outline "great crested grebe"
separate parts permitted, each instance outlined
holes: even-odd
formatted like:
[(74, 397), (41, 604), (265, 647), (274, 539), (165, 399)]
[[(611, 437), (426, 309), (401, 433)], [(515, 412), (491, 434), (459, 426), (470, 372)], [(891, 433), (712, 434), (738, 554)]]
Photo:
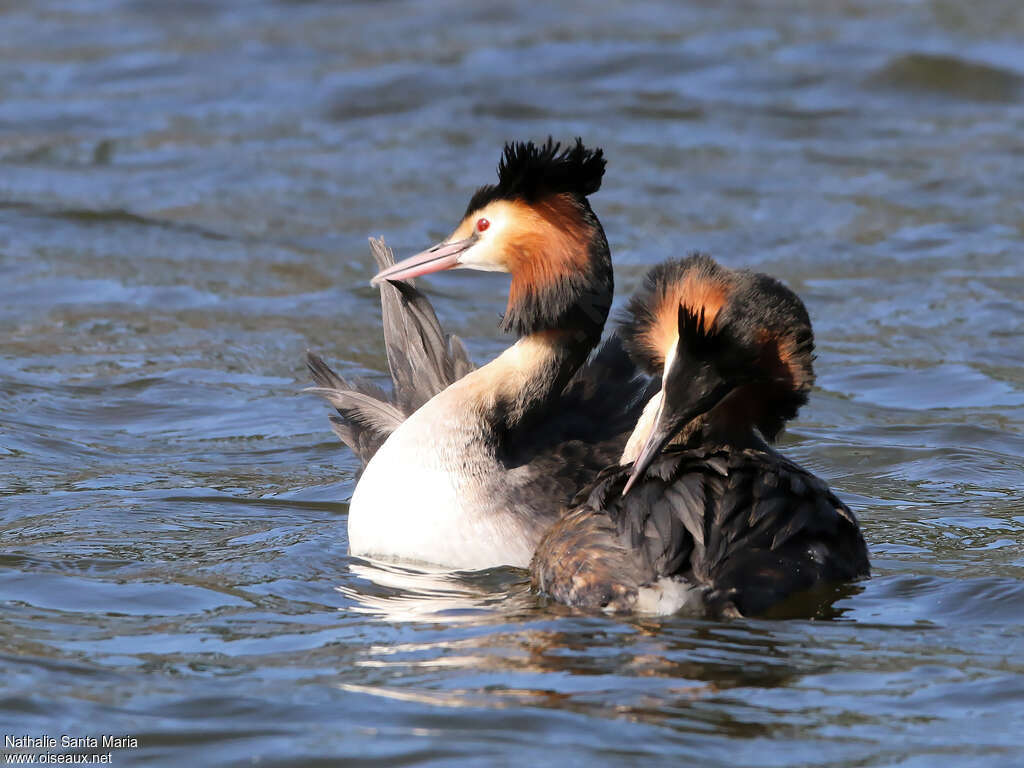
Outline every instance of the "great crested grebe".
[[(320, 393), (339, 408), (334, 428), (367, 464), (351, 499), (348, 522), (350, 550), (354, 555), (464, 569), (528, 565), (540, 537), (578, 490), (619, 457), (651, 385), (637, 370), (617, 338), (610, 339), (588, 363), (587, 358), (599, 340), (612, 301), (613, 283), (610, 255), (604, 232), (586, 197), (599, 189), (605, 166), (602, 150), (586, 150), (580, 140), (564, 151), (549, 139), (546, 144), (520, 143), (506, 145), (498, 170), (498, 184), (480, 188), (472, 197), (461, 222), (447, 240), (422, 253), (382, 269), (371, 282), (398, 281), (446, 269), (464, 268), (511, 273), (511, 287), (501, 329), (517, 333), (518, 341), (490, 363), (470, 372), (460, 345), (448, 348), (432, 313), (412, 322), (415, 332), (408, 335), (426, 366), (410, 365), (404, 384), (395, 375), (395, 402), (365, 389), (356, 391), (313, 356), (309, 362)], [(413, 288), (394, 282), (396, 312), (405, 312), (421, 298)], [(388, 358), (408, 356), (397, 333)], [(421, 406), (402, 389), (434, 394)], [(429, 379), (420, 385), (413, 380), (420, 375)], [(424, 330), (432, 341), (423, 344)]]
[(594, 609), (665, 613), (687, 608), (720, 615), (759, 615), (776, 608), (792, 594), (869, 575), (867, 548), (853, 513), (819, 479), (767, 446), (806, 400), (813, 381), (813, 336), (806, 308), (792, 291), (766, 275), (723, 268), (707, 256), (697, 255), (655, 267), (630, 303), (622, 332), (631, 355), (640, 366), (662, 378), (662, 389), (649, 403), (617, 467), (610, 467), (576, 497), (575, 506), (544, 535), (530, 567), (535, 588), (562, 603)]

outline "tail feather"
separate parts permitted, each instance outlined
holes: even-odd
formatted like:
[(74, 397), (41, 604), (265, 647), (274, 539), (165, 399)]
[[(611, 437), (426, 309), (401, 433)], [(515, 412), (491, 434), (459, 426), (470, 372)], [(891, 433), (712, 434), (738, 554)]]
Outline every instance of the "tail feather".
[(317, 387), (311, 387), (304, 390), (322, 396), (341, 413), (370, 429), (389, 434), (403, 422), (406, 416), (392, 404), (378, 399), (357, 389), (346, 390)]
[[(316, 355), (308, 352), (307, 364), (317, 386), (305, 390), (323, 396), (339, 413), (331, 416), (332, 428), (342, 441), (352, 449), (365, 465), (391, 433), (409, 416), (436, 394), (474, 369), (463, 342), (457, 336), (445, 334), (428, 299), (408, 282), (384, 282), (381, 286), (382, 318), (386, 354), (393, 384), (391, 397), (370, 382), (350, 382), (337, 374)], [(382, 241), (370, 238), (371, 251), (379, 270), (394, 264), (393, 252)]]
[(405, 417), (387, 398), (384, 392), (377, 387), (366, 382), (349, 382), (336, 373), (318, 356), (311, 352), (307, 352), (307, 365), (317, 386), (303, 390), (322, 396), (336, 408), (339, 413), (330, 416), (331, 426), (336, 435), (352, 450), (363, 463), (367, 462)]

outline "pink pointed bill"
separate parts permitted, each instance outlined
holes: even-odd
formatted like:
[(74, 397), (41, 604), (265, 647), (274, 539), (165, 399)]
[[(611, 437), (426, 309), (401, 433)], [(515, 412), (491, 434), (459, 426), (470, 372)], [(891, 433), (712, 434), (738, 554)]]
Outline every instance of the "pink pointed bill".
[(384, 281), (406, 280), (423, 275), (454, 268), (459, 266), (459, 256), (476, 242), (478, 235), (474, 234), (462, 240), (450, 242), (443, 242), (417, 254), (401, 261), (381, 271), (371, 279), (371, 285), (375, 286)]

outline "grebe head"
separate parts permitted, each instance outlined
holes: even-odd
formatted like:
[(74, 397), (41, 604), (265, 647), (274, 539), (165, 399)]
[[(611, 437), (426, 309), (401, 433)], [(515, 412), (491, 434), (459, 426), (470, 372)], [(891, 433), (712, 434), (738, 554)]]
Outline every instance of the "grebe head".
[(501, 328), (522, 335), (544, 330), (575, 329), (600, 333), (609, 310), (613, 288), (609, 248), (602, 228), (586, 198), (600, 188), (606, 163), (601, 149), (587, 150), (580, 139), (564, 150), (549, 138), (546, 143), (520, 142), (506, 144), (498, 169), (498, 184), (480, 187), (471, 199), (461, 222), (446, 240), (377, 274), (371, 281), (402, 280), (447, 269), (462, 268), (511, 273), (512, 279), (507, 308)]
[(809, 316), (801, 300), (789, 288), (765, 274), (725, 269), (706, 255), (697, 254), (686, 259), (662, 264), (650, 272), (641, 291), (630, 301), (621, 331), (634, 361), (649, 372), (662, 377), (662, 399), (652, 429), (634, 465), (626, 491), (668, 443), (697, 419), (703, 419), (708, 426), (734, 434), (758, 430), (766, 440), (774, 440), (783, 426), (806, 401), (813, 382), (813, 336)]

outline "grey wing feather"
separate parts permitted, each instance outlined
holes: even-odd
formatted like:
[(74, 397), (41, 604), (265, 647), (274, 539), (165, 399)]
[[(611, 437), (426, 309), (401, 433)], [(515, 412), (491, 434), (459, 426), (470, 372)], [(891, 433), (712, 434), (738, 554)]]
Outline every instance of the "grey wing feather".
[[(394, 385), (395, 403), (408, 416), (431, 398), (474, 368), (460, 339), (445, 334), (428, 299), (410, 283), (385, 281), (381, 285), (382, 317), (386, 353)], [(382, 240), (370, 238), (371, 251), (380, 271), (394, 263), (393, 253)]]
[(333, 432), (365, 463), (375, 453), (395, 428), (404, 420), (404, 416), (378, 387), (366, 382), (349, 382), (330, 369), (320, 357), (311, 352), (307, 352), (307, 365), (316, 385), (305, 390), (322, 396), (337, 409), (338, 413), (330, 417)]
[(458, 380), (475, 369), (475, 365), (471, 361), (467, 351), (461, 338), (454, 334), (448, 336), (453, 366), (454, 380)]
[[(386, 354), (394, 389), (390, 397), (379, 388), (367, 382), (349, 382), (329, 368), (319, 356), (307, 353), (307, 364), (317, 386), (305, 390), (323, 396), (339, 413), (331, 416), (332, 428), (342, 441), (351, 448), (365, 465), (392, 432), (410, 415), (436, 394), (474, 369), (461, 338), (445, 334), (428, 299), (409, 283), (384, 281), (381, 285), (382, 319)], [(379, 270), (394, 264), (393, 253), (382, 240), (370, 238), (371, 251)]]

